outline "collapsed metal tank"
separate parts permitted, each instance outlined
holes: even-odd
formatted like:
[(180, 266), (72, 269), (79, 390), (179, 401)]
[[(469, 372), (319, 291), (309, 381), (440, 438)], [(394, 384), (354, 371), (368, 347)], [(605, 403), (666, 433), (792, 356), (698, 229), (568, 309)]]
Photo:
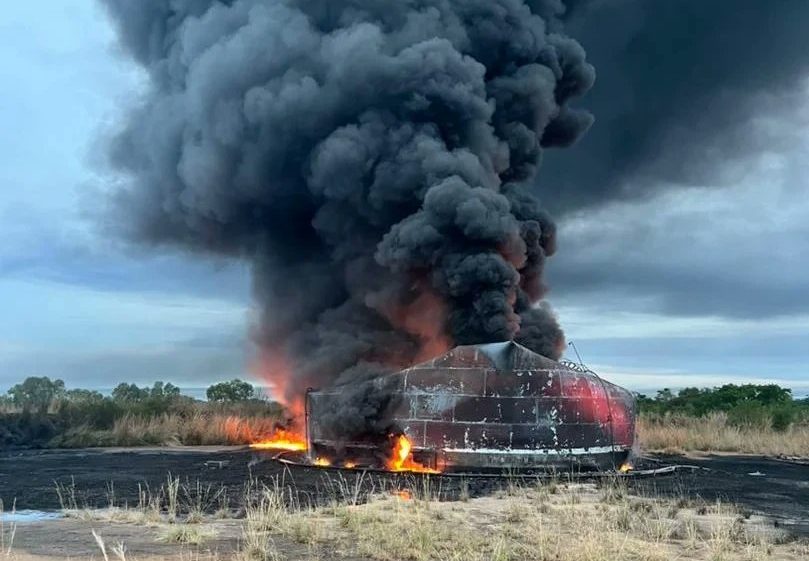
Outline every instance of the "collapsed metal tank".
[[(569, 469), (615, 469), (627, 461), (634, 444), (636, 408), (634, 396), (626, 390), (599, 378), (595, 373), (572, 364), (553, 361), (513, 342), (458, 347), (432, 360), (386, 376), (378, 382), (390, 385), (401, 398), (392, 418), (412, 442), (414, 459), (424, 465), (445, 471), (480, 472), (495, 469), (527, 469), (545, 467)], [(335, 391), (313, 391), (307, 397), (307, 436), (311, 457), (330, 456), (337, 446), (361, 458), (366, 444), (329, 441), (319, 419), (339, 393)]]

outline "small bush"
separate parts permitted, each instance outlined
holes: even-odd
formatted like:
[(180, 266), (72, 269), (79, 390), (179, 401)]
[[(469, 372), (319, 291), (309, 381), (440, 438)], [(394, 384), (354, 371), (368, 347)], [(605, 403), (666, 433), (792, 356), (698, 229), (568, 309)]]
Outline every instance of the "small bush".
[(0, 414), (0, 448), (32, 447), (36, 448), (46, 446), (54, 436), (60, 432), (61, 428), (54, 420), (47, 415), (39, 414), (34, 414), (28, 411), (20, 413)]
[(797, 416), (797, 412), (795, 408), (789, 405), (774, 407), (771, 413), (771, 419), (772, 427), (775, 431), (784, 432), (795, 422)]
[(730, 425), (739, 427), (752, 428), (768, 428), (770, 424), (770, 420), (768, 412), (766, 408), (758, 403), (750, 402), (737, 405), (728, 411), (728, 421)]
[(89, 395), (78, 398), (57, 400), (55, 407), (56, 415), (66, 426), (86, 425), (93, 429), (108, 429), (112, 427), (116, 419), (123, 415), (123, 409), (120, 404), (95, 392)]
[(255, 397), (255, 390), (253, 386), (247, 382), (237, 379), (231, 381), (215, 384), (209, 387), (206, 392), (207, 399), (213, 402), (241, 402), (250, 400)]

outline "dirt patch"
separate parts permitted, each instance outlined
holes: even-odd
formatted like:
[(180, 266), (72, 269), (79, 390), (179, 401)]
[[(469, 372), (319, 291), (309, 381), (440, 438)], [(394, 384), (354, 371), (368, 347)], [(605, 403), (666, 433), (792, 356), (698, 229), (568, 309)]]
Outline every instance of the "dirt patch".
[(13, 546), (17, 559), (60, 558), (102, 559), (102, 554), (93, 533), (94, 529), (101, 538), (110, 556), (115, 559), (113, 549), (120, 544), (124, 545), (127, 559), (214, 559), (231, 556), (237, 549), (242, 526), (236, 521), (220, 521), (211, 526), (210, 537), (203, 544), (189, 545), (166, 543), (163, 537), (166, 528), (85, 520), (64, 519), (60, 520), (17, 525)]

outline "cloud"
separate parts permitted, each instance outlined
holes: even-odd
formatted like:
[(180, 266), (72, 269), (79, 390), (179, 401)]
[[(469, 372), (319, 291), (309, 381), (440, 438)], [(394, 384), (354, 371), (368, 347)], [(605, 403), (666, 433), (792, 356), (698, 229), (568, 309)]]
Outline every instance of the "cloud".
[(631, 372), (619, 367), (595, 364), (590, 366), (604, 376), (609, 378), (611, 382), (619, 384), (634, 391), (652, 396), (660, 389), (667, 388), (677, 390), (687, 387), (717, 387), (727, 384), (774, 384), (792, 389), (794, 397), (801, 397), (809, 394), (809, 381), (784, 377), (778, 378), (767, 375), (759, 376), (741, 376), (718, 372), (712, 373), (673, 372), (656, 370), (652, 368), (640, 369)]
[(774, 106), (792, 114), (806, 98), (800, 86), (809, 74), (809, 52), (804, 45), (809, 3), (802, 0), (785, 0), (775, 3), (756, 0), (564, 0), (567, 5), (575, 7), (566, 23), (570, 34), (581, 42), (598, 72), (597, 83), (582, 103), (597, 116), (591, 131), (571, 150), (549, 152), (538, 183), (547, 205), (565, 212), (611, 200), (642, 197), (676, 185), (732, 185), (738, 177), (727, 174), (726, 162), (742, 163), (751, 155), (788, 146), (789, 139), (766, 129), (752, 130), (751, 122), (771, 116)]
[(245, 348), (243, 337), (224, 337), (218, 342), (202, 346), (199, 341), (177, 342), (172, 344), (136, 345), (116, 348), (107, 346), (99, 349), (61, 350), (46, 346), (39, 348), (31, 347), (24, 351), (10, 354), (0, 351), (0, 392), (29, 376), (45, 376), (64, 379), (68, 387), (111, 388), (121, 382), (149, 385), (155, 381), (168, 381), (184, 387), (201, 387), (222, 380), (248, 377), (248, 354)]
[(14, 204), (0, 209), (0, 221), (5, 240), (0, 250), (0, 281), (5, 279), (42, 281), (111, 292), (135, 292), (216, 298), (243, 303), (250, 297), (247, 267), (238, 261), (210, 256), (191, 256), (175, 251), (135, 248), (99, 235), (98, 231), (63, 221), (48, 211), (25, 204)]
[(251, 352), (245, 338), (249, 315), (245, 305), (216, 299), (119, 291), (107, 292), (42, 281), (0, 279), (0, 305), (9, 321), (0, 322), (0, 387), (6, 387), (34, 374), (66, 379), (71, 385), (110, 386), (122, 381), (145, 383), (159, 379), (188, 384), (199, 384), (228, 377), (245, 376)]
[(0, 388), (36, 374), (63, 377), (74, 385), (112, 385), (121, 381), (150, 381), (157, 378), (192, 381), (244, 372), (249, 350), (245, 342), (249, 285), (244, 267), (229, 261), (192, 259), (176, 253), (135, 251), (100, 235), (82, 215), (88, 192), (100, 182), (91, 163), (97, 158), (94, 138), (99, 130), (117, 125), (109, 118), (115, 106), (141, 93), (143, 77), (139, 70), (113, 51), (113, 32), (97, 2), (65, 0), (57, 5), (39, 0), (6, 6), (1, 26), (6, 47), (0, 53), (0, 62), (10, 79), (2, 94), (2, 106), (15, 108), (0, 115), (0, 271)]
[(749, 124), (752, 135), (765, 128), (790, 142), (778, 151), (763, 151), (738, 164), (716, 164), (740, 179), (732, 186), (673, 186), (653, 196), (633, 201), (617, 201), (567, 215), (559, 230), (560, 252), (548, 269), (556, 297), (581, 306), (586, 303), (599, 309), (657, 313), (671, 316), (739, 318), (745, 320), (809, 314), (809, 265), (805, 258), (805, 240), (809, 239), (809, 137), (805, 132), (809, 123), (809, 102), (797, 109)]

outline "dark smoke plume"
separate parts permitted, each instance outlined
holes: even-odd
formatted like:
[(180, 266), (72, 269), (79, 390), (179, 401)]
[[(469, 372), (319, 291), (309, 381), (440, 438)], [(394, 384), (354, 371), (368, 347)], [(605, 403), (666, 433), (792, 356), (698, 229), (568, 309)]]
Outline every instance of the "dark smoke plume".
[(325, 387), (366, 364), (405, 365), (456, 344), (518, 339), (557, 359), (563, 335), (548, 307), (535, 307), (547, 292), (541, 278), (545, 261), (555, 250), (555, 225), (523, 185), (535, 177), (544, 148), (570, 146), (593, 123), (590, 114), (569, 105), (593, 86), (594, 72), (579, 44), (561, 33), (564, 6), (556, 0), (103, 0), (117, 26), (123, 47), (148, 71), (152, 88), (112, 143), (111, 162), (130, 179), (117, 195), (118, 220), (136, 240), (246, 258), (253, 263), (254, 291), (262, 312), (255, 334), (271, 379), (292, 375), (286, 394), (299, 397), (308, 386)]
[[(333, 451), (335, 455), (331, 460), (350, 459), (353, 451), (340, 448), (341, 443), (352, 443), (361, 442), (373, 446), (373, 453), (378, 454), (377, 461), (383, 465), (385, 461), (391, 454), (393, 442), (390, 436), (404, 434), (403, 430), (394, 420), (396, 410), (402, 402), (403, 395), (395, 390), (400, 389), (400, 379), (385, 376), (369, 379), (359, 374), (359, 379), (346, 386), (339, 387), (340, 392), (325, 401), (317, 421), (324, 439), (329, 440), (337, 444)], [(381, 369), (373, 367), (365, 369), (364, 374), (379, 375)]]
[(727, 173), (728, 163), (742, 160), (749, 154), (778, 149), (778, 143), (789, 142), (781, 132), (762, 133), (763, 127), (751, 128), (751, 120), (769, 117), (776, 109), (794, 107), (799, 88), (809, 76), (809, 50), (806, 46), (806, 31), (809, 27), (809, 1), (796, 0), (566, 0), (565, 28), (582, 44), (600, 75), (597, 83), (582, 101), (598, 117), (594, 126), (573, 149), (549, 153), (538, 180), (539, 190), (554, 213), (567, 212), (621, 198), (634, 198), (677, 185), (731, 185), (738, 177)]

